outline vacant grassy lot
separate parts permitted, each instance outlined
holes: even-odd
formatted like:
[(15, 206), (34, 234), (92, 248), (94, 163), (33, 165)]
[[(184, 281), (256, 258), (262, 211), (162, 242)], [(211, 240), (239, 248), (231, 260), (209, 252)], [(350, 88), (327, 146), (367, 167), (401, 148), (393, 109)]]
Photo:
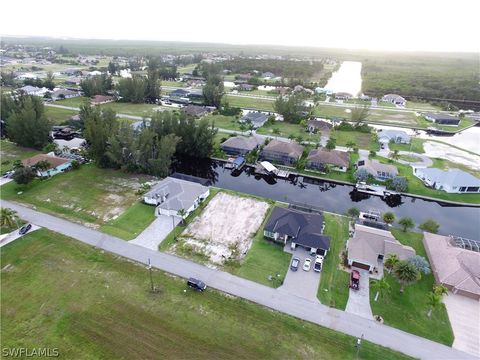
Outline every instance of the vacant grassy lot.
[(55, 124), (61, 124), (69, 121), (69, 118), (74, 115), (78, 114), (78, 111), (65, 109), (46, 106), (45, 107), (45, 114), (47, 118)]
[[(60, 358), (73, 359), (255, 359), (301, 358), (350, 359), (355, 356), (354, 338), (264, 308), (246, 301), (209, 290), (202, 294), (189, 290), (184, 293), (185, 281), (153, 270), (154, 284), (162, 290), (159, 294), (150, 294), (148, 272), (144, 267), (100, 251), (71, 239), (43, 229), (30, 234), (2, 249), (1, 255), (2, 271), (1, 314), (2, 347), (26, 347), (31, 349), (43, 346), (59, 348)], [(359, 352), (359, 359), (408, 359), (403, 355), (364, 341)]]
[(87, 97), (81, 96), (79, 97), (75, 97), (67, 99), (60, 100), (53, 102), (53, 104), (71, 107), (81, 108), (79, 107), (85, 103), (85, 102), (89, 102), (89, 98)]
[[(291, 137), (300, 138), (303, 140), (308, 141), (320, 142), (320, 134), (312, 134), (306, 131), (304, 127), (299, 124), (295, 124), (282, 121), (275, 121), (273, 124), (267, 123), (263, 126), (257, 130), (258, 133), (274, 137), (278, 136), (287, 138)], [(278, 134), (274, 134), (275, 129), (278, 129)], [(328, 133), (323, 133), (321, 135), (328, 136)]]
[(370, 133), (365, 133), (357, 131), (333, 130), (330, 136), (336, 139), (336, 145), (341, 146), (346, 146), (350, 141), (356, 144), (357, 148), (362, 149), (372, 150), (379, 151), (380, 147), (379, 143), (375, 139), (374, 134)]
[(230, 95), (225, 95), (223, 100), (228, 102), (231, 107), (236, 107), (254, 109), (260, 110), (269, 111), (273, 112), (274, 110), (273, 106), (274, 102), (274, 98), (271, 100), (267, 100), (259, 98), (255, 98), (245, 97)]
[(7, 140), (0, 140), (0, 175), (12, 169), (13, 165), (16, 160), (22, 160), (33, 156), (40, 153), (40, 151), (34, 149), (26, 148), (18, 146), (14, 143)]
[(348, 238), (349, 232), (348, 225), (349, 219), (346, 217), (324, 213), (325, 223), (325, 234), (331, 237), (330, 250), (325, 259), (322, 271), (320, 284), (317, 295), (321, 303), (341, 310), (345, 310), (348, 299), (349, 293), (348, 285), (349, 281), (349, 273), (340, 268), (343, 266), (341, 253), (345, 248), (345, 244)]
[(131, 240), (135, 238), (152, 223), (155, 218), (155, 207), (150, 205), (145, 204), (142, 202), (137, 202), (125, 211), (117, 218), (107, 223), (100, 228), (101, 231), (126, 240)]
[(149, 116), (153, 113), (154, 109), (159, 108), (159, 106), (154, 104), (136, 104), (130, 103), (114, 102), (109, 103), (100, 105), (101, 109), (108, 108), (114, 110), (118, 114), (123, 114), (139, 116)]
[(12, 200), (35, 206), (38, 210), (56, 214), (77, 221), (98, 225), (102, 225), (118, 217), (140, 197), (134, 193), (140, 188), (141, 183), (147, 181), (149, 177), (138, 175), (130, 175), (119, 171), (108, 169), (100, 169), (92, 165), (83, 165), (80, 169), (57, 175), (45, 180), (35, 180), (26, 186), (18, 186), (14, 181), (2, 186), (1, 199)]
[(393, 151), (393, 150), (406, 151), (422, 154), (425, 152), (423, 146), (424, 142), (428, 140), (417, 138), (411, 138), (411, 144), (405, 144), (389, 143), (389, 149)]
[(240, 124), (235, 116), (215, 115), (210, 114), (204, 117), (213, 123), (216, 128), (220, 128), (230, 130), (236, 130), (241, 131), (240, 126)]
[[(417, 335), (451, 346), (454, 338), (445, 306), (442, 303), (438, 308), (433, 311), (431, 318), (426, 317), (429, 309), (427, 295), (432, 289), (434, 282), (434, 278), (432, 274), (422, 276), (421, 280), (411, 285), (406, 286), (404, 293), (400, 293), (400, 285), (393, 275), (385, 274), (386, 278), (390, 286), (390, 291), (376, 302), (374, 301), (375, 291), (370, 291), (370, 300), (373, 314), (382, 316), (386, 324)], [(395, 228), (392, 233), (402, 244), (410, 246), (414, 248), (417, 255), (423, 256), (428, 260), (422, 241), (423, 234), (409, 232), (405, 233)], [(371, 283), (375, 281), (371, 279)]]

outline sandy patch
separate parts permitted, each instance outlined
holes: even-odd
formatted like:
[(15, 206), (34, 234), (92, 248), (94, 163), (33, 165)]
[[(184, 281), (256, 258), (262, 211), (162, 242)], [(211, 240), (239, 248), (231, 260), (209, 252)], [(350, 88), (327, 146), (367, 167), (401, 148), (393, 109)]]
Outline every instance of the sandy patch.
[(241, 260), (246, 254), (250, 248), (253, 237), (261, 225), (267, 212), (269, 205), (265, 202), (252, 199), (234, 196), (224, 193), (218, 193), (209, 203), (203, 211), (186, 229), (182, 237), (186, 245), (191, 247), (197, 252), (202, 253), (207, 256), (210, 262), (214, 264), (223, 264), (225, 260)]
[(441, 143), (427, 141), (424, 144), (425, 155), (432, 158), (439, 158), (451, 161), (457, 163), (465, 165), (475, 170), (480, 170), (480, 156), (471, 154), (467, 152), (463, 151)]

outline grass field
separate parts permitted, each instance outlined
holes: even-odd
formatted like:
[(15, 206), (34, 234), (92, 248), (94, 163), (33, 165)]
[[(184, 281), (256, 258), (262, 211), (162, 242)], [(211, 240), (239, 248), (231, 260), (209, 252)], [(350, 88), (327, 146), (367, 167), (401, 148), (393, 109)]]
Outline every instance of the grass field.
[[(386, 278), (390, 286), (390, 291), (376, 302), (374, 301), (375, 291), (370, 291), (370, 301), (373, 314), (382, 316), (386, 324), (417, 335), (451, 346), (454, 338), (445, 306), (442, 303), (439, 308), (433, 311), (431, 318), (426, 317), (429, 309), (427, 302), (427, 295), (432, 289), (434, 282), (434, 278), (432, 274), (426, 275), (422, 274), (422, 279), (413, 284), (406, 286), (404, 293), (400, 293), (400, 286), (394, 276), (386, 273)], [(410, 246), (414, 248), (417, 254), (428, 259), (422, 241), (423, 235), (419, 233), (403, 232), (395, 228), (392, 233), (402, 244)]]
[[(211, 290), (199, 294), (186, 288), (185, 281), (154, 270), (153, 281), (161, 291), (157, 294), (149, 293), (150, 281), (145, 267), (98, 250), (58, 234), (43, 229), (34, 232), (2, 249), (1, 255), (2, 271), (1, 314), (2, 348), (21, 347), (34, 348), (46, 346), (59, 349), (61, 359), (263, 359), (294, 358), (353, 359), (357, 350), (354, 346), (355, 338), (276, 312), (240, 299)], [(408, 359), (405, 356), (364, 340), (358, 355), (358, 359)]]
[(45, 180), (36, 179), (26, 186), (19, 186), (14, 181), (2, 186), (1, 199), (11, 200), (35, 206), (37, 210), (52, 213), (76, 221), (98, 225), (102, 225), (116, 218), (132, 205), (139, 198), (135, 193), (140, 187), (141, 183), (147, 181), (149, 177), (138, 175), (132, 175), (109, 169), (99, 169), (92, 164), (83, 165), (80, 169), (57, 175)]
[(59, 100), (56, 101), (51, 104), (53, 104), (65, 106), (69, 107), (73, 107), (80, 108), (85, 102), (89, 101), (89, 98), (87, 97), (81, 96), (79, 97), (75, 97), (67, 99)]
[(34, 149), (26, 148), (18, 146), (14, 143), (7, 140), (2, 139), (0, 142), (0, 159), (1, 157), (0, 166), (0, 174), (4, 173), (11, 170), (15, 161), (18, 160), (23, 160), (30, 157), (40, 153), (40, 151)]
[(348, 287), (349, 273), (340, 269), (342, 262), (341, 252), (345, 249), (345, 244), (348, 238), (349, 231), (348, 226), (349, 219), (341, 216), (324, 213), (325, 223), (325, 234), (331, 237), (330, 250), (325, 259), (322, 271), (320, 284), (317, 296), (323, 304), (342, 310), (344, 310), (348, 301), (349, 291)]
[(125, 240), (131, 240), (135, 238), (152, 223), (155, 218), (155, 207), (145, 204), (142, 202), (137, 202), (125, 211), (117, 218), (101, 226), (100, 231), (107, 233)]
[(389, 149), (393, 151), (393, 150), (406, 151), (413, 152), (421, 154), (425, 153), (423, 146), (424, 142), (428, 140), (412, 137), (411, 140), (411, 144), (405, 144), (389, 143)]
[(336, 146), (346, 146), (350, 142), (355, 143), (359, 149), (363, 149), (379, 151), (380, 147), (379, 143), (375, 141), (374, 134), (370, 133), (365, 133), (357, 131), (333, 130), (330, 136), (336, 139)]
[[(260, 134), (268, 135), (274, 137), (278, 136), (287, 138), (291, 136), (297, 138), (299, 137), (306, 141), (320, 142), (320, 134), (312, 134), (306, 131), (305, 132), (305, 128), (298, 124), (289, 123), (284, 121), (276, 121), (272, 124), (267, 123), (256, 131)], [(279, 129), (279, 134), (273, 134), (274, 129)], [(321, 135), (329, 135), (325, 133)]]
[(209, 121), (214, 123), (215, 127), (230, 130), (236, 130), (240, 131), (240, 124), (235, 116), (215, 115), (210, 114), (204, 117), (204, 118), (209, 120)]
[(224, 102), (227, 101), (231, 107), (235, 107), (255, 109), (274, 112), (273, 106), (275, 101), (266, 100), (257, 98), (241, 97), (242, 96), (225, 95), (223, 99)]
[(78, 114), (78, 111), (70, 110), (59, 108), (45, 106), (45, 114), (47, 118), (51, 120), (54, 124), (61, 124), (69, 121), (69, 118), (74, 115)]

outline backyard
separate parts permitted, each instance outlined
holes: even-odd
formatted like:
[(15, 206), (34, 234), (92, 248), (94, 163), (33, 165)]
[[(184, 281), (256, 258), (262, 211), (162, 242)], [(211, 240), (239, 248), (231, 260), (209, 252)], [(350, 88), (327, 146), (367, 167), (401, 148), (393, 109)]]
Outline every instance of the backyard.
[(45, 106), (45, 115), (53, 124), (57, 125), (65, 123), (69, 121), (69, 118), (79, 113), (78, 112), (78, 111), (59, 108), (53, 107)]
[(364, 340), (359, 351), (354, 347), (355, 338), (276, 312), (240, 299), (211, 290), (201, 294), (187, 289), (184, 280), (153, 270), (153, 282), (161, 291), (155, 294), (149, 292), (150, 281), (145, 267), (103, 252), (61, 235), (43, 229), (34, 232), (1, 249), (2, 271), (1, 313), (2, 348), (20, 347), (36, 348), (42, 343), (58, 349), (61, 358), (79, 359), (108, 358), (158, 358), (265, 359), (317, 357), (320, 353), (323, 359), (350, 359), (357, 355), (359, 359), (408, 359), (405, 356)]
[(23, 160), (38, 154), (40, 151), (34, 149), (26, 148), (18, 146), (14, 143), (7, 140), (2, 139), (0, 142), (0, 153), (1, 157), (0, 168), (0, 175), (12, 169), (15, 161), (18, 160)]
[[(376, 302), (374, 301), (375, 291), (370, 291), (370, 302), (373, 314), (382, 316), (386, 324), (417, 335), (423, 337), (451, 346), (454, 338), (445, 306), (442, 304), (432, 312), (431, 318), (428, 318), (427, 313), (429, 309), (427, 295), (432, 289), (434, 282), (433, 274), (426, 275), (422, 274), (422, 279), (413, 284), (406, 286), (404, 293), (400, 293), (400, 285), (394, 276), (385, 272), (385, 276), (387, 281), (390, 286), (390, 290), (381, 298)], [(413, 247), (418, 255), (422, 256), (428, 259), (422, 241), (423, 234), (410, 232), (406, 233), (394, 228), (392, 232), (396, 239), (405, 245)], [(370, 280), (371, 285), (375, 280)]]

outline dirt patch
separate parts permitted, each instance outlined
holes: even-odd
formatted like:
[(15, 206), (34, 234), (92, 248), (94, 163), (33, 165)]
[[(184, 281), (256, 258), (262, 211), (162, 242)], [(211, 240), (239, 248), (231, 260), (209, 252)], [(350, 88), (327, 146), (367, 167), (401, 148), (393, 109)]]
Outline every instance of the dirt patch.
[(262, 201), (230, 195), (225, 193), (218, 193), (209, 203), (202, 213), (188, 226), (182, 236), (185, 245), (192, 248), (196, 252), (205, 255), (210, 263), (221, 265), (227, 260), (241, 260), (246, 254), (250, 248), (253, 237), (261, 225), (270, 205)]

